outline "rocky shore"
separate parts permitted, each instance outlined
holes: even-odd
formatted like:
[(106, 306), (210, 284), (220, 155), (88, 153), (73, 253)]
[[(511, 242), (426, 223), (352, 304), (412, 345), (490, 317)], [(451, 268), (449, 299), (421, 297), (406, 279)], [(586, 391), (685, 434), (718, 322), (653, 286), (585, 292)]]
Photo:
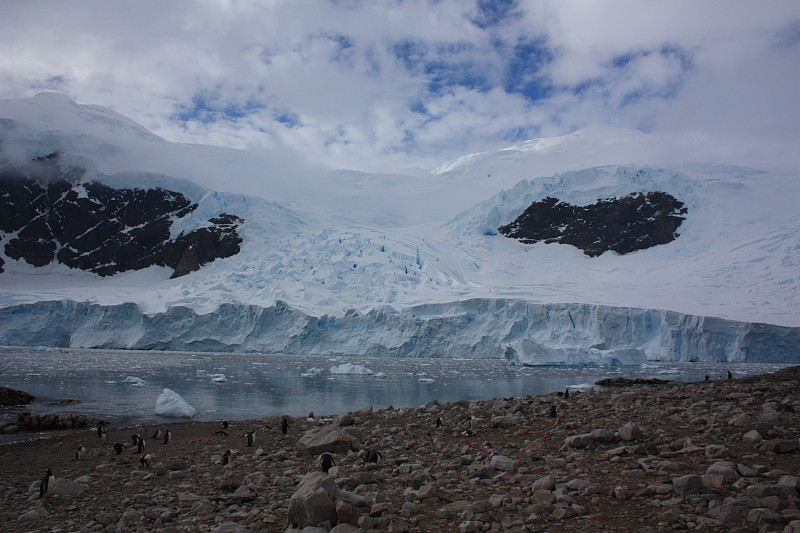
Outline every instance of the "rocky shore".
[[(94, 429), (75, 430), (52, 437), (0, 446), (0, 529), (4, 531), (133, 531), (200, 532), (291, 531), (322, 532), (383, 531), (404, 532), (594, 531), (641, 532), (692, 531), (800, 532), (800, 366), (771, 374), (731, 380), (622, 386), (598, 391), (428, 405), (415, 408), (365, 409), (331, 419), (291, 419), (285, 435), (279, 418), (234, 422), (224, 431), (219, 422), (185, 422), (161, 426), (109, 429), (104, 442)], [(38, 491), (47, 467), (54, 475), (43, 498)], [(327, 451), (335, 463), (327, 473), (321, 470), (319, 456)], [(141, 453), (131, 437), (139, 433), (146, 443)], [(117, 455), (114, 443), (126, 445)], [(248, 446), (247, 433), (256, 439)]]

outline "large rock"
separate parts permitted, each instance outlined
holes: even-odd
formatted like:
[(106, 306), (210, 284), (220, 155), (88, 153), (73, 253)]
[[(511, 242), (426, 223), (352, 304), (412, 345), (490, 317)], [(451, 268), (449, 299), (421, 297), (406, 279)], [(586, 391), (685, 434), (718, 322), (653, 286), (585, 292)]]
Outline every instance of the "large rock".
[(708, 487), (717, 490), (727, 490), (731, 484), (738, 480), (741, 476), (736, 467), (733, 463), (725, 461), (720, 461), (711, 465), (703, 476), (703, 482)]
[(330, 453), (345, 453), (351, 450), (356, 450), (360, 449), (361, 445), (359, 438), (354, 435), (349, 431), (341, 427), (334, 425), (328, 425), (309, 430), (299, 439), (297, 444), (300, 455), (315, 455), (327, 452)]
[(337, 523), (336, 501), (338, 494), (338, 489), (332, 477), (322, 471), (315, 471), (306, 475), (301, 482), (297, 490), (290, 499), (288, 513), (288, 523), (289, 527), (303, 528), (307, 526), (317, 526), (328, 521), (332, 526)]
[(23, 391), (18, 390), (5, 387), (0, 387), (0, 406), (21, 405), (28, 404), (35, 399), (35, 396), (29, 394)]
[(81, 414), (69, 412), (55, 413), (45, 415), (29, 412), (25, 412), (17, 414), (17, 426), (22, 429), (37, 431), (54, 430), (77, 429), (92, 427), (96, 427), (99, 423), (107, 423), (96, 418)]

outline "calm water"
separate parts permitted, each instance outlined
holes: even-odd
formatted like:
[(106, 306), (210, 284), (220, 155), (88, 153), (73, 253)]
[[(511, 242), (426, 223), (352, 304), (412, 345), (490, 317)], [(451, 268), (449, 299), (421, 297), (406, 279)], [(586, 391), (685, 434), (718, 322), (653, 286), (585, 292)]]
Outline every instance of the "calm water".
[[(597, 368), (575, 367), (511, 367), (504, 361), (493, 360), (376, 358), (339, 358), (316, 356), (283, 356), (255, 354), (229, 354), (20, 348), (0, 348), (0, 385), (23, 390), (37, 396), (37, 402), (26, 407), (0, 410), (0, 422), (14, 420), (18, 411), (25, 409), (42, 414), (61, 411), (74, 411), (110, 420), (112, 424), (157, 423), (168, 419), (154, 415), (155, 401), (165, 387), (176, 391), (198, 411), (198, 420), (245, 419), (284, 414), (299, 416), (313, 412), (318, 415), (338, 414), (371, 406), (375, 408), (418, 406), (435, 399), (441, 402), (541, 394), (576, 386), (589, 386), (599, 379), (610, 376), (653, 377), (683, 381), (699, 381), (707, 374), (717, 378), (730, 370), (737, 376), (773, 371), (786, 365), (763, 364), (656, 363), (633, 367)], [(331, 367), (345, 363), (363, 365), (377, 375), (338, 375), (330, 373)], [(58, 405), (64, 399), (79, 400), (76, 404)]]

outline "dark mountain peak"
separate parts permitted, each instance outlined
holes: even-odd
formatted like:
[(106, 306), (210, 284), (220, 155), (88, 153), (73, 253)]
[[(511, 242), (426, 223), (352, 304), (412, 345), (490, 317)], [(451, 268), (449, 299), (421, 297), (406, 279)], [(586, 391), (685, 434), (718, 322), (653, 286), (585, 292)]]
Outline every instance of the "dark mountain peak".
[(594, 257), (610, 250), (619, 254), (624, 254), (673, 241), (678, 235), (676, 231), (683, 221), (687, 211), (682, 202), (665, 192), (634, 193), (618, 198), (606, 198), (585, 206), (575, 206), (551, 197), (534, 202), (512, 222), (497, 229), (501, 234), (528, 244), (539, 242), (569, 244), (583, 250), (585, 254)]
[[(243, 220), (235, 215), (222, 213), (210, 219), (208, 225), (172, 238), (170, 229), (174, 220), (182, 219), (198, 207), (181, 193), (160, 188), (145, 189), (113, 188), (98, 182), (81, 183), (77, 172), (67, 172), (57, 164), (58, 156), (56, 152), (33, 163), (52, 164), (55, 174), (39, 179), (30, 176), (29, 169), (10, 168), (0, 171), (0, 242), (6, 241), (2, 249), (6, 257), (41, 267), (54, 261), (104, 276), (158, 265), (173, 268), (175, 277), (187, 274), (218, 258), (229, 257), (238, 253), (242, 240), (237, 231)], [(0, 273), (5, 262), (0, 256)], [(66, 173), (67, 178), (57, 177)]]

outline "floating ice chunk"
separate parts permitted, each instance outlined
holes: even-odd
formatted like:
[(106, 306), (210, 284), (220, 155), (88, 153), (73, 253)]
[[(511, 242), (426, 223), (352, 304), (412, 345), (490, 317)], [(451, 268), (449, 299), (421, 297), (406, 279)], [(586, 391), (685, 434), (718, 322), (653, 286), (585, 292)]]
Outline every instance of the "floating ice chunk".
[(593, 384), (587, 383), (580, 383), (582, 384), (569, 385), (565, 388), (567, 389), (577, 391), (582, 391), (591, 390), (594, 388)]
[(155, 409), (155, 414), (169, 417), (184, 418), (191, 418), (197, 413), (196, 409), (190, 405), (177, 393), (171, 389), (165, 388), (162, 393), (157, 399)]
[(380, 378), (386, 378), (387, 376), (387, 374), (385, 372), (381, 371), (377, 373), (376, 372), (375, 377)]
[(430, 378), (426, 378), (424, 377), (418, 379), (418, 382), (425, 383), (431, 383), (435, 382), (435, 380)]
[(312, 367), (312, 368), (305, 372), (301, 373), (301, 377), (315, 377), (320, 375), (324, 370), (321, 368), (316, 367)]
[(146, 383), (144, 379), (134, 376), (128, 376), (121, 382), (126, 383), (132, 385), (130, 386), (140, 387), (144, 387)]
[(225, 375), (220, 373), (216, 374), (212, 374), (208, 376), (210, 377), (212, 382), (220, 383), (228, 381)]
[(371, 370), (361, 365), (349, 363), (344, 363), (337, 366), (333, 366), (330, 370), (331, 374), (342, 374), (365, 375), (372, 375), (375, 373)]

